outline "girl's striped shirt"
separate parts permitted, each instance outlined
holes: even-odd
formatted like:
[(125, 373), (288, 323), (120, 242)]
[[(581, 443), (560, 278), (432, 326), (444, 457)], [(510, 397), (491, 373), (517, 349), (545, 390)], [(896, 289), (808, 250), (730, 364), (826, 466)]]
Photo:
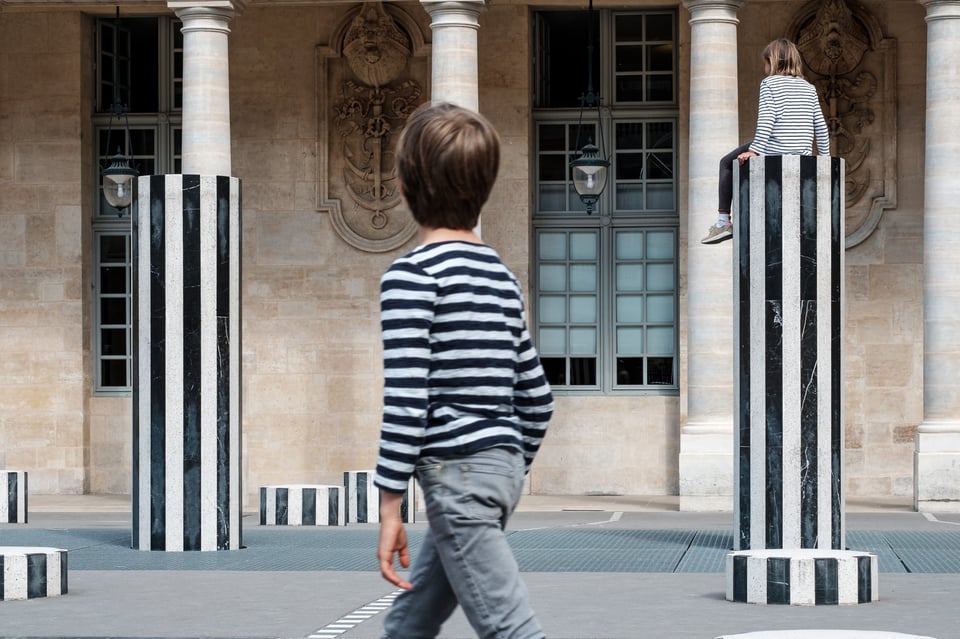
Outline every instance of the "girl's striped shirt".
[(815, 137), (819, 155), (830, 155), (829, 134), (814, 86), (802, 78), (784, 75), (769, 75), (760, 83), (759, 108), (755, 139), (750, 146), (750, 150), (763, 155), (811, 155), (813, 141)]
[(381, 279), (381, 323), (384, 353), (384, 409), (375, 485), (392, 492), (404, 491), (418, 459), (427, 456), (449, 457), (467, 455), (494, 447), (510, 447), (524, 453), (528, 469), (540, 445), (553, 409), (552, 395), (526, 326), (520, 285), (492, 247), (466, 242), (442, 242), (423, 246), (396, 260)]

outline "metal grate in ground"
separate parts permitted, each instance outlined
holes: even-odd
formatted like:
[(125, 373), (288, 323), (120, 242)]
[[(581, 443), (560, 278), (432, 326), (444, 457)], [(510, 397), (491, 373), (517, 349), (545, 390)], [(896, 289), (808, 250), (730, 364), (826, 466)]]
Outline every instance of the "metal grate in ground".
[[(46, 546), (68, 548), (70, 570), (109, 570), (378, 571), (375, 552), (379, 532), (373, 525), (362, 528), (250, 528), (243, 532), (244, 549), (232, 551), (171, 553), (131, 550), (129, 531), (115, 528), (54, 530), (0, 526), (0, 545)], [(652, 572), (715, 573), (725, 571), (725, 557), (732, 547), (732, 533), (728, 530), (642, 530), (587, 528), (568, 528), (510, 531), (508, 538), (523, 572)], [(851, 531), (846, 534), (849, 549), (870, 551), (878, 555), (880, 572), (960, 573), (960, 531), (939, 532), (917, 531)], [(415, 555), (423, 536), (423, 529), (409, 529), (411, 552)]]

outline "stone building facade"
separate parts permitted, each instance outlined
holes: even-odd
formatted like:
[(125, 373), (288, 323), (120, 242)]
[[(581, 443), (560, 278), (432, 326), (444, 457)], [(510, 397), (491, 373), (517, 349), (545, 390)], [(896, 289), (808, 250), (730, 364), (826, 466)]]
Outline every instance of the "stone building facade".
[[(584, 71), (585, 39), (570, 37), (587, 3), (502, 1), (345, 2), (321, 0), (102, 1), (0, 0), (0, 467), (28, 470), (34, 493), (131, 493), (133, 458), (128, 287), (110, 293), (110, 279), (130, 266), (129, 217), (107, 214), (98, 196), (99, 172), (119, 123), (109, 116), (110, 95), (130, 101), (131, 150), (151, 135), (154, 145), (135, 155), (142, 173), (180, 173), (201, 130), (182, 103), (180, 65), (205, 69), (175, 34), (186, 10), (210, 8), (227, 34), (229, 67), (213, 80), (227, 92), (226, 141), (200, 143), (197, 152), (226, 151), (215, 170), (242, 180), (242, 478), (248, 506), (260, 484), (339, 483), (343, 471), (370, 467), (375, 461), (382, 389), (378, 308), (378, 278), (394, 258), (416, 245), (412, 227), (392, 181), (392, 145), (408, 111), (423, 101), (447, 99), (479, 109), (494, 122), (504, 140), (500, 178), (482, 215), (480, 232), (518, 275), (527, 292), (533, 332), (546, 342), (554, 328), (566, 332), (565, 348), (545, 351), (555, 364), (556, 415), (528, 483), (534, 494), (680, 495), (682, 508), (731, 508), (733, 402), (731, 249), (698, 243), (716, 208), (716, 160), (753, 134), (764, 45), (784, 34), (799, 43), (848, 167), (845, 336), (846, 480), (849, 497), (913, 497), (919, 509), (960, 506), (960, 339), (954, 316), (960, 305), (960, 253), (956, 249), (960, 129), (952, 102), (960, 93), (952, 65), (960, 53), (960, 2), (953, 0), (712, 0), (595, 2), (598, 86), (604, 97), (606, 148), (614, 155), (614, 183), (593, 219), (566, 202), (557, 215), (550, 154), (549, 135), (572, 133), (579, 111), (558, 95), (568, 65)], [(599, 319), (551, 321), (549, 300), (581, 298), (576, 287), (551, 295), (549, 239), (569, 239), (566, 275), (580, 274), (573, 241), (595, 238), (594, 284), (579, 291), (598, 298)], [(133, 57), (143, 24), (156, 29), (158, 94), (151, 106), (133, 109), (139, 85), (121, 82), (126, 37)], [(638, 265), (663, 275), (644, 295), (666, 301), (658, 321), (619, 322), (618, 305), (642, 297), (616, 276)], [(600, 262), (635, 238), (668, 238), (660, 258)], [(623, 355), (633, 330), (644, 330), (642, 358)], [(585, 377), (574, 369), (586, 361), (598, 367)], [(639, 177), (626, 175), (633, 161), (643, 164)], [(122, 71), (106, 71), (113, 54)]]

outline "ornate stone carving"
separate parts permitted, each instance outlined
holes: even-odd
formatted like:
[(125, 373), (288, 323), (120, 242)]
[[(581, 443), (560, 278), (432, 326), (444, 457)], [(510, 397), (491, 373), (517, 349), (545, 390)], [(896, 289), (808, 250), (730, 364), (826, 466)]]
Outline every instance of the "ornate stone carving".
[(392, 250), (405, 244), (415, 233), (416, 227), (399, 194), (393, 157), (399, 133), (408, 116), (425, 98), (427, 51), (418, 25), (401, 10), (378, 3), (364, 3), (346, 16), (333, 40), (333, 46), (319, 48), (318, 76), (321, 171), (320, 210), (329, 210), (334, 228), (345, 241), (362, 250), (376, 252)]
[(832, 153), (846, 159), (846, 247), (850, 248), (865, 240), (875, 230), (884, 210), (896, 206), (896, 42), (883, 37), (877, 20), (861, 6), (849, 4), (846, 0), (816, 0), (799, 11), (787, 33), (797, 44), (803, 58), (807, 77), (817, 88), (830, 132)]

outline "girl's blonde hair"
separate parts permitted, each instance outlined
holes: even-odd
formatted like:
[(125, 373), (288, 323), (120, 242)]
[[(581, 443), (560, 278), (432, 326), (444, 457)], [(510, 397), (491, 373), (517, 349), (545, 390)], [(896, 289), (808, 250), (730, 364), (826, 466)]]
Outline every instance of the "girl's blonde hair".
[(770, 65), (769, 75), (785, 75), (803, 78), (802, 60), (798, 49), (792, 42), (784, 38), (780, 38), (769, 43), (764, 50), (762, 55), (764, 60)]

